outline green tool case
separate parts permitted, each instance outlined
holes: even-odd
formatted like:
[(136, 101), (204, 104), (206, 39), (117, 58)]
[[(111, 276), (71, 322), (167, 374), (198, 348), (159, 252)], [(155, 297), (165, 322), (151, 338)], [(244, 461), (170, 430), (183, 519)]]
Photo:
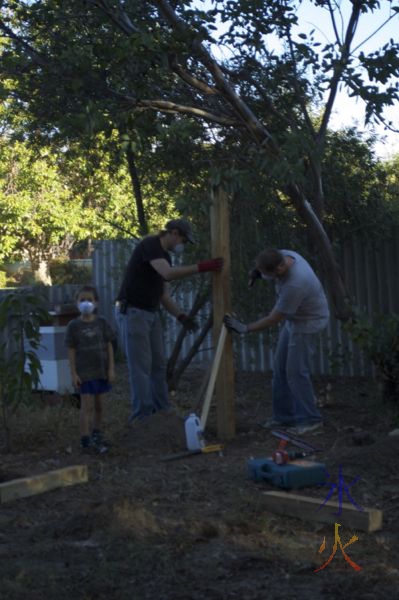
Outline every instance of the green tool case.
[(260, 458), (258, 459), (250, 459), (248, 462), (248, 470), (250, 478), (256, 481), (265, 481), (277, 487), (289, 490), (320, 484), (324, 484), (326, 481), (325, 465), (308, 460), (299, 459), (291, 461), (283, 465), (278, 465), (270, 458)]

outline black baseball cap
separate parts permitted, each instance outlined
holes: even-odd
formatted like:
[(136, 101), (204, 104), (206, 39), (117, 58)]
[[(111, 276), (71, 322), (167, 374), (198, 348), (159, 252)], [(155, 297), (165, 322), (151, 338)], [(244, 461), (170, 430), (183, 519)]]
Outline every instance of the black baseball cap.
[(170, 231), (174, 229), (178, 229), (181, 234), (185, 236), (190, 243), (194, 244), (195, 242), (192, 231), (191, 224), (187, 220), (183, 219), (172, 219), (166, 223), (165, 230)]

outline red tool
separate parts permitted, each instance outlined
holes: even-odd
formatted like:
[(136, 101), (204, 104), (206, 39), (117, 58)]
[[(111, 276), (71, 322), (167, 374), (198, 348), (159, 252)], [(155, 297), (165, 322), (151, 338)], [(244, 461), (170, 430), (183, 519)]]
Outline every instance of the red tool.
[(272, 454), (272, 458), (275, 463), (279, 465), (286, 464), (289, 460), (290, 459), (289, 454), (285, 449), (288, 443), (288, 441), (286, 440), (280, 439), (278, 447)]
[[(293, 460), (307, 457), (312, 455), (316, 452), (320, 451), (319, 449), (308, 443), (287, 433), (279, 431), (272, 431), (271, 434), (279, 438), (279, 444), (277, 449), (272, 454), (272, 459), (276, 465), (284, 465)], [(287, 451), (286, 448), (289, 442), (304, 449), (304, 451)]]

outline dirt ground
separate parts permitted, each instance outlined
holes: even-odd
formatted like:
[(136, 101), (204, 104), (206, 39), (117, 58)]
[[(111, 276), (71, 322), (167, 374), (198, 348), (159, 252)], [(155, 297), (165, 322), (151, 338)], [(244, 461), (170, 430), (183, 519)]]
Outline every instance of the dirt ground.
[[(173, 400), (178, 414), (153, 416), (147, 424), (128, 428), (127, 421), (129, 404), (126, 367), (118, 364), (118, 379), (106, 403), (106, 432), (113, 445), (107, 456), (80, 456), (78, 440), (78, 411), (70, 402), (55, 395), (36, 395), (37, 409), (23, 414), (14, 430), (14, 453), (0, 453), (0, 482), (75, 464), (88, 464), (90, 482), (0, 504), (0, 596), (2, 600), (195, 600), (338, 599), (376, 599), (396, 596), (399, 583), (399, 465), (398, 461), (399, 439), (386, 434), (399, 425), (398, 411), (380, 401), (376, 383), (367, 379), (319, 379), (315, 381), (320, 399), (331, 386), (328, 405), (321, 408), (326, 422), (323, 432), (302, 437), (323, 449), (316, 459), (326, 464), (332, 480), (338, 481), (338, 467), (341, 463), (347, 484), (358, 475), (362, 478), (350, 489), (353, 497), (360, 506), (384, 510), (383, 530), (371, 533), (341, 526), (340, 533), (343, 546), (356, 534), (359, 539), (346, 548), (346, 552), (362, 569), (355, 572), (338, 548), (333, 560), (322, 570), (315, 573), (333, 551), (335, 525), (274, 514), (264, 509), (265, 492), (275, 489), (265, 482), (254, 482), (247, 475), (247, 461), (252, 457), (268, 457), (276, 447), (277, 439), (257, 425), (270, 414), (271, 395), (270, 375), (237, 373), (236, 397), (237, 437), (226, 445), (223, 455), (209, 454), (162, 463), (162, 457), (185, 449), (183, 418), (189, 413), (203, 375), (195, 369), (186, 374)], [(214, 407), (210, 414), (206, 438), (209, 443), (216, 443)], [(296, 492), (325, 499), (327, 488), (308, 487)], [(318, 552), (325, 537), (326, 550)], [(322, 510), (334, 512), (327, 504)]]

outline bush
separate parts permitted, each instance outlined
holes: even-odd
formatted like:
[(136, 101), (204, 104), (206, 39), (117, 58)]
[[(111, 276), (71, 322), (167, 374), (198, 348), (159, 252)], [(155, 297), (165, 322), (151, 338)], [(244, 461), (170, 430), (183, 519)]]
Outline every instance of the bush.
[(7, 452), (11, 450), (11, 428), (20, 404), (28, 404), (32, 399), (32, 387), (37, 387), (42, 369), (36, 352), (40, 345), (40, 324), (48, 319), (48, 313), (45, 307), (45, 299), (36, 293), (24, 291), (10, 292), (0, 300), (0, 330), (3, 334), (0, 340), (0, 405), (1, 423), (0, 428), (4, 429)]
[(91, 269), (84, 266), (79, 266), (69, 261), (69, 259), (59, 258), (51, 261), (49, 267), (51, 277), (53, 285), (72, 284), (85, 284), (90, 282), (92, 277)]
[(0, 288), (5, 288), (7, 285), (7, 274), (5, 271), (1, 270), (0, 271)]
[(397, 401), (399, 397), (399, 315), (378, 315), (371, 322), (364, 318), (358, 318), (346, 324), (345, 328), (350, 334), (355, 343), (363, 350), (376, 367), (377, 375), (383, 384), (383, 396), (385, 400)]

